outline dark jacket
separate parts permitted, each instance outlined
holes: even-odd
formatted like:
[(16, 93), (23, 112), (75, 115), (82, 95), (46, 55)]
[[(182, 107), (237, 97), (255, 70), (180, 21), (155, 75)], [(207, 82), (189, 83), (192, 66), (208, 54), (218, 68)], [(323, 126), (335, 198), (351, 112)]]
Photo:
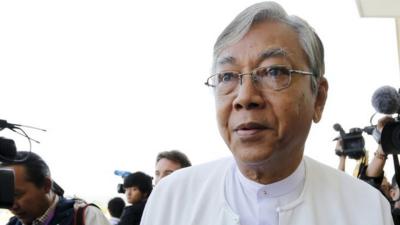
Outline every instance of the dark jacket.
[(125, 207), (120, 218), (120, 223), (119, 221), (118, 225), (139, 225), (140, 223), (144, 208), (145, 208), (146, 201), (141, 201), (141, 202), (133, 204), (130, 206)]
[[(54, 215), (49, 224), (47, 225), (73, 225), (74, 215), (74, 209), (73, 207), (75, 202), (76, 201), (63, 198), (60, 198), (59, 202), (57, 204)], [(11, 218), (7, 224), (8, 225), (22, 225), (22, 222), (15, 216)]]

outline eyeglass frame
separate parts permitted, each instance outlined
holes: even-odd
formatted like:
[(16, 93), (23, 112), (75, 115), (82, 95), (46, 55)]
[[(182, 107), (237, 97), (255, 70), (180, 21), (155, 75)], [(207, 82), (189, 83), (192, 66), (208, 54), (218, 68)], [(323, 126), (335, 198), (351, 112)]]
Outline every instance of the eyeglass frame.
[[(257, 80), (257, 79), (253, 78), (256, 77), (255, 73), (261, 69), (265, 69), (269, 70), (271, 68), (282, 68), (286, 69), (289, 72), (288, 77), (289, 75), (289, 80), (287, 84), (287, 85), (277, 89), (271, 88), (271, 89), (275, 91), (279, 91), (287, 88), (290, 86), (291, 82), (292, 73), (295, 73), (301, 75), (306, 75), (315, 76), (315, 74), (311, 72), (293, 69), (291, 69), (287, 66), (285, 65), (281, 65), (277, 64), (279, 65), (274, 65), (262, 67), (258, 67), (246, 73), (240, 73), (233, 71), (227, 71), (225, 72), (230, 72), (237, 73), (237, 75), (239, 79), (239, 84), (242, 85), (243, 80), (243, 76), (248, 75), (250, 75), (253, 82)], [(207, 78), (206, 82), (204, 82), (205, 85), (213, 88), (217, 88), (217, 85), (214, 85), (210, 84), (209, 80), (218, 75), (222, 73), (216, 73)]]

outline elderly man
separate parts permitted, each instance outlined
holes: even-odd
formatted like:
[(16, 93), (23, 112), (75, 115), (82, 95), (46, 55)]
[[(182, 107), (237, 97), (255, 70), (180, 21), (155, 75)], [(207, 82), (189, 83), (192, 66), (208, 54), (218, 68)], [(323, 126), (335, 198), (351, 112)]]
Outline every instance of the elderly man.
[(19, 151), (14, 162), (2, 164), (2, 167), (7, 167), (12, 168), (15, 174), (15, 184), (14, 203), (10, 210), (15, 216), (11, 218), (7, 225), (71, 225), (75, 224), (98, 225), (109, 225), (109, 222), (99, 208), (87, 204), (80, 200), (71, 199), (67, 199), (62, 196), (63, 192), (61, 188), (52, 181), (49, 168), (45, 161), (39, 156), (32, 152)]
[(217, 39), (214, 49), (213, 75), (208, 78), (206, 84), (214, 89), (218, 124), (220, 133), (233, 155), (233, 158), (227, 158), (175, 172), (167, 179), (161, 181), (150, 197), (143, 216), (141, 225), (231, 225), (235, 224), (248, 225), (282, 225), (361, 224), (393, 224), (390, 213), (389, 203), (376, 189), (335, 169), (323, 165), (303, 155), (305, 143), (313, 120), (316, 124), (321, 118), (327, 96), (328, 84), (324, 76), (324, 59), (322, 43), (311, 27), (303, 20), (295, 16), (288, 16), (281, 6), (273, 2), (263, 2), (251, 6), (238, 15)]

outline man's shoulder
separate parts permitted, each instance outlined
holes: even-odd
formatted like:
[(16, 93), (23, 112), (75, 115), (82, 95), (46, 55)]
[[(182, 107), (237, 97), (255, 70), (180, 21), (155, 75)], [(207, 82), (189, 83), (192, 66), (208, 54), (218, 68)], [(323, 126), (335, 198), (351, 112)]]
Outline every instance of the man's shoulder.
[(6, 225), (22, 225), (22, 224), (18, 218), (14, 216), (13, 217), (12, 216)]
[[(339, 224), (387, 224), (381, 221), (390, 221), (390, 206), (388, 201), (379, 191), (363, 181), (349, 175), (344, 172), (328, 166), (309, 158), (305, 157), (306, 171), (306, 178), (304, 190), (302, 197), (310, 204), (303, 204), (307, 206), (300, 209), (324, 209), (324, 212), (320, 211), (320, 215), (327, 221), (335, 221)], [(367, 210), (374, 213), (363, 213)], [(350, 214), (352, 217), (345, 217)]]
[(168, 176), (160, 180), (151, 193), (150, 198), (154, 197), (155, 195), (165, 199), (166, 195), (170, 199), (174, 198), (179, 199), (187, 195), (194, 196), (198, 193), (208, 190), (210, 187), (215, 188), (223, 188), (223, 183), (225, 179), (227, 172), (233, 165), (234, 161), (233, 157), (228, 157), (197, 165), (177, 170)]
[[(206, 224), (198, 221), (212, 221), (203, 217), (214, 215), (212, 217), (225, 214), (219, 214), (225, 205), (224, 190), (225, 177), (233, 166), (235, 162), (233, 157), (228, 157), (189, 167), (175, 171), (170, 175), (160, 180), (160, 181), (153, 190), (146, 205), (142, 219), (142, 224)], [(165, 223), (166, 220), (170, 221)]]
[(323, 163), (313, 159), (309, 157), (304, 157), (305, 159), (307, 174), (313, 176), (318, 176), (319, 178), (332, 179), (339, 179), (344, 182), (348, 182), (353, 183), (357, 185), (360, 185), (358, 184), (364, 185), (365, 182), (363, 182), (355, 177), (353, 177), (346, 173), (342, 171), (327, 165)]
[(312, 189), (323, 189), (325, 193), (329, 193), (331, 191), (339, 195), (346, 196), (351, 196), (353, 199), (358, 197), (368, 199), (364, 197), (369, 195), (372, 199), (374, 198), (377, 200), (383, 197), (380, 192), (365, 182), (344, 172), (324, 164), (308, 157), (305, 157), (306, 167), (306, 175), (307, 183), (313, 185)]
[(188, 167), (175, 171), (170, 175), (162, 179), (157, 186), (161, 184), (162, 185), (175, 185), (183, 180), (186, 182), (180, 184), (184, 185), (188, 182), (204, 182), (205, 180), (209, 180), (214, 178), (223, 176), (228, 169), (233, 165), (234, 161), (233, 157), (226, 157), (219, 159), (215, 160), (201, 164)]

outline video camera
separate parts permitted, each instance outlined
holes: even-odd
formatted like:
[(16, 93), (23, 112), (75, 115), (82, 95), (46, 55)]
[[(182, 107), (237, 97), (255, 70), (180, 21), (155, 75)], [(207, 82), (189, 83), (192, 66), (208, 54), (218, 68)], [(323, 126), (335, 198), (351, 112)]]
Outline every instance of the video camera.
[[(11, 207), (13, 203), (14, 189), (14, 171), (9, 169), (1, 168), (0, 169), (0, 208), (7, 208)], [(0, 159), (3, 161), (8, 158), (9, 159), (15, 157), (16, 151), (15, 143), (13, 140), (0, 137)]]
[(342, 140), (342, 152), (336, 151), (337, 156), (342, 154), (349, 157), (350, 158), (355, 159), (359, 159), (366, 155), (365, 144), (365, 142), (363, 137), (362, 134), (364, 131), (368, 133), (371, 132), (371, 127), (366, 127), (362, 129), (360, 128), (351, 128), (349, 132), (347, 134), (344, 130), (340, 124), (337, 123), (333, 126), (334, 130), (335, 130), (339, 132), (340, 136), (334, 139), (334, 140), (338, 140), (340, 137)]
[[(364, 144), (364, 140), (362, 136), (363, 131), (371, 135), (372, 134), (377, 142), (381, 144), (383, 151), (387, 154), (391, 154), (395, 155), (400, 154), (400, 96), (399, 91), (390, 86), (382, 86), (375, 91), (371, 99), (372, 105), (377, 112), (387, 115), (397, 114), (393, 119), (395, 120), (386, 124), (383, 128), (381, 133), (377, 131), (376, 126), (372, 125), (363, 129), (359, 128), (352, 128), (349, 133), (345, 133), (340, 125), (341, 124), (334, 124), (334, 129), (340, 132), (340, 135), (343, 141), (343, 154), (347, 155), (351, 158), (358, 159), (365, 155)], [(372, 119), (376, 113), (370, 118)], [(337, 138), (333, 140), (339, 139)]]
[[(120, 176), (124, 179), (130, 174), (132, 173), (128, 171), (116, 170), (114, 172), (115, 175)], [(117, 192), (122, 194), (125, 193), (125, 189), (122, 183), (121, 183), (117, 185)]]
[[(0, 168), (0, 208), (8, 208), (12, 207), (14, 200), (14, 192), (15, 186), (14, 179), (15, 181), (14, 172), (12, 169), (4, 168)], [(5, 163), (9, 163), (16, 162), (16, 157), (17, 151), (16, 146), (14, 140), (5, 138), (0, 136), (0, 166)], [(0, 120), (0, 131), (7, 128), (27, 138), (29, 142), (31, 149), (31, 141), (38, 143), (39, 142), (29, 137), (21, 127), (25, 127), (46, 131), (42, 129), (29, 126), (8, 123), (6, 120)], [(21, 159), (23, 160), (18, 160), (19, 163), (26, 159)]]

